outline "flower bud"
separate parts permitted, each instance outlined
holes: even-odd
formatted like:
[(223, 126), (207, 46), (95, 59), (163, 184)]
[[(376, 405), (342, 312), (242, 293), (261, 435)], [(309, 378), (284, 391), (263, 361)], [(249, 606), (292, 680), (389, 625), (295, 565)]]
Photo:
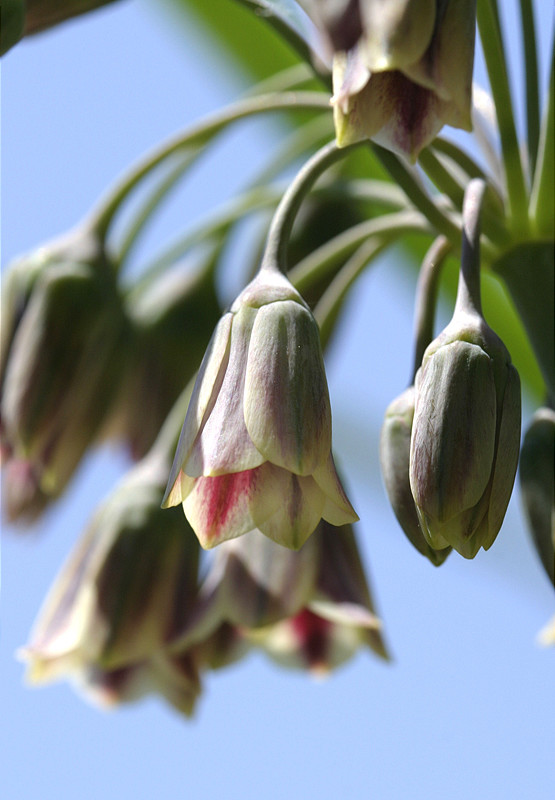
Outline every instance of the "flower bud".
[[(98, 242), (88, 234), (79, 233), (41, 250), (18, 263), (8, 272), (2, 310), (2, 348), (0, 366), (0, 433), (4, 457), (27, 463), (36, 478), (37, 492), (56, 497), (63, 491), (85, 451), (98, 434), (116, 390), (125, 356), (126, 323), (112, 268), (107, 262)], [(33, 496), (29, 495), (30, 505), (34, 505)]]
[(311, 312), (289, 281), (281, 274), (265, 269), (248, 285), (217, 325), (196, 381), (170, 476), (165, 501), (166, 505), (181, 504), (203, 547), (209, 548), (256, 528), (278, 543), (298, 550), (323, 518), (336, 525), (357, 519), (336, 473), (331, 453), (331, 411), (318, 330)]
[(411, 436), (414, 414), (414, 387), (411, 386), (390, 404), (386, 411), (381, 433), (380, 448), (380, 459), (385, 487), (393, 510), (401, 527), (409, 540), (420, 553), (425, 556), (436, 566), (443, 563), (451, 551), (451, 546), (438, 550), (431, 547), (422, 532), (410, 485), (409, 474)]
[(148, 451), (172, 406), (182, 390), (198, 368), (214, 327), (221, 314), (214, 286), (214, 257), (209, 257), (194, 270), (173, 269), (146, 283), (141, 282), (127, 294), (126, 307), (133, 331), (130, 361), (112, 417), (110, 433), (128, 441), (133, 458), (139, 459)]
[(520, 482), (523, 502), (528, 524), (536, 550), (551, 582), (555, 587), (555, 410), (546, 407), (538, 410), (534, 415), (531, 423), (524, 437), (520, 455)]
[(338, 146), (343, 146), (368, 138), (415, 161), (420, 151), (434, 139), (444, 124), (471, 131), (471, 90), (474, 53), (475, 21), (475, 0), (365, 0), (361, 2), (363, 35), (355, 47), (349, 51), (336, 53), (333, 68), (334, 96), (332, 100)]
[(197, 588), (198, 542), (177, 511), (160, 510), (165, 470), (157, 461), (144, 459), (124, 480), (97, 512), (88, 530), (77, 546), (54, 584), (36, 623), (29, 645), (21, 653), (29, 663), (29, 679), (35, 683), (44, 683), (63, 676), (88, 675), (91, 670), (111, 671), (148, 661), (171, 640), (184, 623)]
[(466, 558), (473, 558), (481, 546), (487, 550), (493, 543), (502, 524), (512, 491), (517, 468), (520, 438), (520, 380), (504, 345), (483, 320), (455, 316), (449, 326), (427, 349), (415, 382), (415, 409), (410, 452), (410, 483), (424, 537), (431, 547), (440, 550), (450, 545)]

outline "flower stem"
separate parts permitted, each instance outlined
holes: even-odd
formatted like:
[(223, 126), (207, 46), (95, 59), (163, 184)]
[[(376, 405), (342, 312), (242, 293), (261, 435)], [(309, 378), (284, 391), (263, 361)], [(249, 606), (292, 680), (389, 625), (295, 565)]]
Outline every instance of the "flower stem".
[(228, 126), (232, 122), (255, 115), (280, 110), (329, 110), (329, 100), (324, 92), (285, 92), (276, 94), (272, 93), (244, 99), (214, 114), (190, 127), (152, 151), (136, 164), (115, 186), (93, 211), (88, 221), (100, 238), (105, 239), (112, 221), (122, 203), (141, 180), (170, 155), (178, 151), (193, 147), (197, 148), (200, 155), (201, 146), (205, 145), (217, 134)]
[(555, 169), (555, 66), (554, 53), (552, 53), (552, 61), (548, 97), (544, 107), (539, 143), (539, 147), (530, 202), (530, 214), (538, 233), (543, 236), (553, 237), (554, 227), (555, 206), (553, 188)]
[(510, 227), (519, 234), (525, 234), (528, 228), (527, 191), (520, 154), (514, 116), (512, 99), (500, 26), (496, 0), (479, 0), (477, 11), (480, 34), (498, 122), (507, 185)]
[(520, 0), (520, 6), (525, 68), (525, 86), (527, 129), (527, 142), (530, 172), (533, 176), (537, 157), (539, 137), (540, 119), (538, 64), (536, 36), (533, 8), (531, 0)]
[(331, 239), (297, 264), (289, 273), (289, 278), (302, 295), (307, 292), (314, 282), (318, 281), (333, 271), (341, 260), (349, 258), (357, 248), (373, 237), (379, 238), (389, 242), (407, 233), (419, 233), (427, 235), (433, 234), (433, 230), (424, 217), (414, 209), (403, 211), (383, 215), (358, 224)]
[(398, 156), (376, 144), (371, 144), (372, 148), (382, 164), (394, 180), (403, 190), (413, 204), (426, 218), (439, 234), (444, 234), (455, 246), (461, 242), (461, 232), (455, 222), (440, 209), (429, 196), (409, 169), (405, 165)]
[(410, 384), (414, 384), (414, 379), (421, 364), (424, 353), (433, 338), (434, 332), (434, 321), (439, 285), (439, 280), (446, 258), (452, 250), (452, 244), (446, 237), (442, 236), (436, 238), (426, 253), (420, 270), (416, 292), (414, 319), (414, 337), (415, 345), (413, 366)]
[(265, 269), (278, 270), (284, 274), (287, 270), (287, 250), (290, 237), (295, 218), (302, 202), (318, 178), (323, 172), (348, 154), (361, 143), (357, 143), (344, 148), (339, 148), (334, 140), (320, 148), (303, 166), (299, 171), (283, 196), (273, 217), (269, 229), (265, 251), (261, 263), (261, 270)]
[(461, 265), (454, 315), (467, 313), (482, 316), (480, 280), (480, 222), (481, 212), (486, 186), (485, 182), (479, 179), (474, 179), (469, 184), (465, 193), (463, 208), (463, 233), (461, 253)]

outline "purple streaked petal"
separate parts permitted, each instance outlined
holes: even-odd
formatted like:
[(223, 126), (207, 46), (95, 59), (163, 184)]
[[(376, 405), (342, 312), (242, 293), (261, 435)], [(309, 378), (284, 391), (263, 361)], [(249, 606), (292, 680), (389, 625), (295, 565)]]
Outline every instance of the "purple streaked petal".
[(331, 414), (328, 391), (317, 325), (311, 313), (295, 301), (282, 301), (260, 308), (253, 327), (249, 350), (245, 383), (244, 416), (247, 429), (254, 444), (267, 460), (298, 475), (310, 475), (326, 458), (331, 446)]
[(189, 475), (195, 477), (203, 475), (212, 477), (233, 472), (243, 472), (259, 466), (264, 462), (265, 458), (256, 448), (252, 442), (245, 424), (243, 412), (243, 399), (245, 391), (245, 372), (252, 330), (258, 311), (243, 305), (233, 317), (231, 329), (229, 356), (225, 373), (216, 398), (211, 408), (205, 415), (203, 423), (184, 465), (184, 471)]

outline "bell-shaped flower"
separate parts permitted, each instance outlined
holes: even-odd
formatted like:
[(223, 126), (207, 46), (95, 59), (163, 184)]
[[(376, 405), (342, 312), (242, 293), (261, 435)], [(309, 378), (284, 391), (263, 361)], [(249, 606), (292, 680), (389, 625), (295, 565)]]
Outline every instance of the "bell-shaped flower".
[(303, 607), (290, 616), (264, 627), (247, 631), (246, 637), (282, 666), (307, 669), (316, 673), (326, 673), (351, 658), (361, 646), (367, 646), (384, 659), (389, 658), (381, 633), (381, 622), (375, 613), (367, 581), (360, 558), (355, 537), (350, 524), (337, 529), (322, 520), (314, 536), (318, 550), (317, 573), (313, 590)]
[(520, 455), (520, 467), (519, 472), (522, 498), (530, 532), (537, 552), (551, 583), (555, 588), (555, 412), (552, 408), (546, 407), (536, 411), (524, 437)]
[(384, 483), (392, 508), (401, 527), (409, 540), (420, 553), (425, 556), (436, 566), (443, 563), (451, 551), (451, 546), (436, 550), (429, 545), (422, 531), (411, 489), (409, 476), (410, 456), (410, 445), (414, 414), (414, 387), (410, 386), (401, 395), (391, 402), (386, 411), (382, 428), (380, 442), (380, 459)]
[(2, 318), (0, 366), (0, 436), (3, 460), (25, 465), (25, 470), (13, 470), (4, 492), (14, 491), (15, 499), (5, 498), (13, 516), (33, 516), (44, 499), (58, 497), (68, 483), (86, 450), (99, 434), (118, 387), (126, 355), (127, 325), (112, 266), (108, 262), (97, 239), (85, 230), (43, 248), (18, 262), (8, 271), (2, 296)]
[(363, 33), (355, 47), (346, 52), (336, 52), (333, 68), (334, 95), (332, 100), (338, 146), (345, 146), (365, 138), (372, 139), (385, 147), (415, 160), (422, 149), (434, 139), (444, 124), (471, 131), (471, 95), (475, 31), (475, 0), (360, 0)]
[(217, 326), (200, 369), (189, 406), (170, 477), (164, 502), (167, 507), (179, 503), (205, 549), (255, 529), (281, 544), (296, 550), (303, 544), (323, 517), (336, 526), (357, 519), (337, 476), (331, 452), (331, 410), (318, 330), (313, 315), (291, 283), (277, 271), (264, 268), (239, 296)]
[(54, 584), (35, 625), (30, 642), (22, 651), (22, 656), (28, 663), (28, 677), (32, 683), (43, 683), (65, 676), (90, 683), (89, 676), (93, 673), (112, 672), (151, 661), (183, 626), (196, 594), (199, 547), (196, 538), (177, 510), (163, 511), (160, 506), (168, 463), (146, 458), (128, 475), (98, 510), (84, 536), (79, 542)]

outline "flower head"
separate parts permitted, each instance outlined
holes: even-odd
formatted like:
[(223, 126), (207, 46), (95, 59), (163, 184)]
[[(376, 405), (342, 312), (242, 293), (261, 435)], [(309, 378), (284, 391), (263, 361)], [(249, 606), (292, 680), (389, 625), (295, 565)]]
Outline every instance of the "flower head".
[(197, 590), (198, 543), (178, 513), (161, 511), (160, 504), (163, 488), (164, 471), (152, 462), (145, 460), (134, 469), (100, 508), (54, 584), (35, 625), (30, 642), (22, 651), (22, 657), (29, 662), (28, 678), (34, 683), (44, 683), (64, 676), (89, 684), (91, 675), (109, 673), (131, 676), (119, 671), (150, 661), (182, 626)]
[(0, 436), (3, 457), (9, 463), (13, 460), (21, 467), (11, 471), (5, 488), (8, 495), (6, 504), (14, 516), (35, 514), (48, 498), (58, 497), (68, 483), (87, 448), (99, 434), (118, 387), (126, 349), (127, 326), (112, 267), (107, 261), (100, 244), (93, 235), (80, 231), (15, 263), (8, 273), (3, 295), (0, 367)]
[(203, 546), (208, 548), (257, 528), (267, 536), (288, 547), (299, 548), (323, 518), (339, 525), (357, 518), (341, 486), (331, 455), (331, 411), (318, 330), (311, 312), (289, 281), (276, 271), (262, 270), (237, 298), (214, 332), (195, 385), (170, 476), (165, 505), (183, 504), (184, 512)]
[(336, 53), (333, 66), (334, 94), (332, 100), (338, 144), (342, 147), (367, 137), (415, 161), (420, 150), (432, 141), (445, 124), (471, 131), (470, 111), (475, 29), (475, 0), (360, 0), (363, 33), (356, 46), (348, 51)]

